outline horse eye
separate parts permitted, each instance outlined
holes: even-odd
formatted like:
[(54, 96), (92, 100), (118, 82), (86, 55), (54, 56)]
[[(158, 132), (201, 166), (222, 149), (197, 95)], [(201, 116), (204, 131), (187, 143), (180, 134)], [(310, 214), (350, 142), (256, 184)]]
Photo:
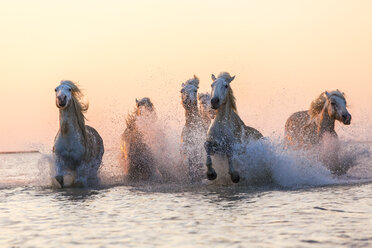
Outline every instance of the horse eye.
[(71, 88), (69, 88), (70, 93), (71, 92)]
[(336, 105), (335, 102), (331, 102), (331, 105), (334, 106)]
[(55, 88), (55, 92), (57, 92), (57, 88)]
[(225, 88), (228, 88), (228, 85), (225, 85)]

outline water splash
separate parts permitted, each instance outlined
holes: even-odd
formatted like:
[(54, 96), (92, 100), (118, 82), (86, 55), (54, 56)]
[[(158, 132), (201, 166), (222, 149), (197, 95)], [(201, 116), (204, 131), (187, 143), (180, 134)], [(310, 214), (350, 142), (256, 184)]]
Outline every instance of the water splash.
[[(342, 164), (351, 168), (345, 175), (339, 176), (332, 174), (316, 155), (307, 152), (284, 149), (280, 139), (274, 137), (252, 142), (243, 146), (234, 147), (239, 152), (234, 158), (236, 169), (240, 172), (242, 180), (238, 185), (266, 184), (277, 185), (281, 187), (292, 188), (307, 186), (317, 186), (335, 184), (344, 184), (364, 182), (372, 181), (372, 173), (370, 153), (370, 143), (361, 143), (344, 140), (340, 142), (340, 150), (339, 157)], [(54, 174), (53, 169), (54, 164), (51, 152), (32, 154), (14, 154), (0, 155), (0, 187), (33, 186), (51, 186), (51, 178)], [(182, 164), (182, 157), (180, 151), (180, 136), (179, 127), (170, 125), (164, 119), (160, 119), (151, 126), (154, 128), (146, 130), (146, 141), (149, 145), (156, 159), (156, 165), (162, 173), (167, 174), (168, 178), (162, 183), (176, 183), (185, 185), (187, 181), (187, 169)], [(117, 148), (106, 149), (99, 174), (103, 186), (128, 184), (122, 165), (119, 162), (120, 150), (118, 145)], [(225, 158), (214, 157), (213, 164), (217, 170), (218, 178), (215, 182), (204, 180), (204, 184), (233, 185), (227, 172), (227, 162)]]

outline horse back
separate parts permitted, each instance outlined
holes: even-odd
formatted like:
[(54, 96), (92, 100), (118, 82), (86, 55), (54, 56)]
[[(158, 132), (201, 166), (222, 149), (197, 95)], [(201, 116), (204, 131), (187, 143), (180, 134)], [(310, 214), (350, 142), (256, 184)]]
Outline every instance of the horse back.
[(252, 140), (257, 140), (263, 138), (263, 135), (256, 129), (252, 127), (245, 125), (245, 123), (241, 119), (237, 113), (235, 113), (233, 120), (235, 119), (235, 122), (238, 127), (237, 130), (238, 132), (242, 132), (242, 133), (237, 135), (237, 137), (241, 137), (243, 133), (245, 138), (245, 139)]
[(101, 162), (104, 151), (104, 146), (102, 138), (97, 131), (97, 130), (90, 126), (86, 125), (86, 127), (85, 125), (87, 137), (86, 135), (87, 142), (86, 140), (86, 149), (87, 147), (86, 154), (86, 159), (90, 160), (91, 159), (97, 159)]
[(256, 129), (252, 127), (246, 126), (244, 126), (245, 131), (248, 138), (249, 139), (257, 140), (263, 138), (263, 135)]
[(316, 143), (316, 124), (311, 122), (310, 117), (307, 111), (300, 111), (291, 115), (286, 122), (285, 127), (285, 141), (287, 146), (303, 147), (311, 144)]

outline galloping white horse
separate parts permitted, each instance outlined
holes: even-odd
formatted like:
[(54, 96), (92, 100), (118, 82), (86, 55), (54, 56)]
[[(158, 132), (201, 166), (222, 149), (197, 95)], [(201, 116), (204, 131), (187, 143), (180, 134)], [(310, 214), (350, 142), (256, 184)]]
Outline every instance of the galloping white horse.
[(88, 109), (88, 104), (84, 104), (81, 100), (83, 95), (77, 85), (73, 82), (68, 80), (63, 80), (55, 90), (56, 94), (56, 105), (59, 109), (59, 119), (60, 127), (55, 139), (53, 150), (55, 162), (56, 172), (54, 183), (61, 187), (72, 186), (76, 186), (80, 187), (98, 183), (98, 177), (97, 173), (101, 163), (104, 151), (103, 140), (95, 129), (89, 126), (85, 125), (85, 119), (84, 114)]
[(196, 182), (201, 181), (203, 173), (203, 144), (205, 139), (206, 133), (206, 128), (203, 124), (202, 119), (198, 110), (197, 99), (197, 91), (199, 87), (199, 80), (195, 75), (194, 78), (188, 80), (184, 83), (182, 83), (181, 95), (182, 99), (182, 104), (185, 110), (185, 119), (186, 121), (182, 131), (181, 137), (182, 141), (182, 151), (181, 151), (184, 156), (184, 160), (187, 164), (188, 169), (189, 173), (189, 178), (191, 182)]
[(228, 156), (229, 173), (232, 181), (235, 183), (239, 182), (240, 178), (239, 173), (233, 168), (233, 158), (234, 152), (232, 147), (236, 144), (242, 144), (247, 143), (252, 140), (257, 140), (263, 137), (261, 133), (254, 128), (246, 126), (238, 115), (234, 96), (230, 84), (236, 76), (231, 77), (229, 73), (224, 72), (219, 74), (217, 79), (212, 73), (212, 89), (211, 100), (212, 108), (217, 110), (217, 114), (210, 127), (207, 134), (207, 140), (205, 143), (205, 147), (207, 154), (207, 160), (206, 165), (208, 169), (207, 173), (207, 177), (209, 180), (213, 180), (217, 178), (217, 174), (213, 168), (211, 156), (216, 153), (218, 154)]
[(330, 92), (324, 92), (312, 102), (309, 110), (297, 112), (291, 115), (288, 119), (285, 125), (285, 138), (286, 146), (290, 146), (294, 148), (302, 148), (309, 149), (321, 145), (321, 150), (325, 155), (323, 160), (328, 167), (335, 173), (340, 174), (345, 173), (345, 168), (340, 168), (338, 158), (338, 137), (335, 131), (335, 119), (341, 122), (345, 125), (350, 125), (352, 118), (346, 107), (347, 106), (344, 94), (338, 90)]

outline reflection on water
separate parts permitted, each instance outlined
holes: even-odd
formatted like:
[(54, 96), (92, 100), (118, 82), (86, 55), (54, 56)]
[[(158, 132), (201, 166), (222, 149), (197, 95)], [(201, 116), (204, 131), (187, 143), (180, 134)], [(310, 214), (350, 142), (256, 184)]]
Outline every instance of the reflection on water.
[(63, 246), (80, 245), (96, 247), (106, 246), (129, 247), (149, 246), (174, 247), (189, 247), (222, 246), (243, 247), (252, 246), (275, 247), (281, 246), (306, 247), (316, 243), (318, 247), (342, 246), (353, 247), (366, 247), (371, 244), (371, 231), (367, 228), (372, 220), (370, 213), (370, 195), (372, 184), (361, 184), (291, 190), (280, 189), (273, 187), (213, 187), (205, 186), (197, 188), (186, 186), (176, 189), (171, 185), (160, 186), (151, 191), (149, 186), (120, 186), (101, 189), (72, 189), (54, 190), (49, 188), (27, 187), (12, 188), (0, 190), (0, 223), (1, 227), (0, 246), (38, 246)]

